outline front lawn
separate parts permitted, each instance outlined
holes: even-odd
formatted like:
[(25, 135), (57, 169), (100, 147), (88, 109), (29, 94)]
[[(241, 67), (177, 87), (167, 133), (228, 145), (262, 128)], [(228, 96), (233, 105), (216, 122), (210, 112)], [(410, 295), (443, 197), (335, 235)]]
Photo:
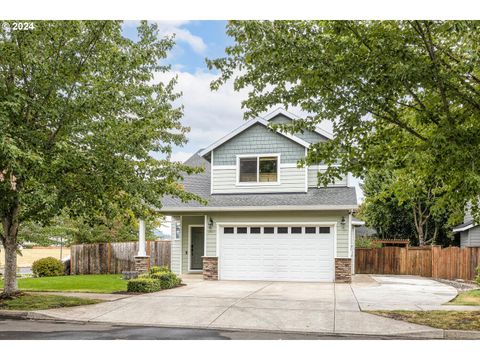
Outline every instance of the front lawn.
[(457, 297), (448, 303), (448, 305), (467, 305), (480, 306), (480, 289), (468, 291), (460, 293), (459, 293)]
[(95, 304), (101, 302), (100, 300), (86, 299), (54, 295), (45, 295), (23, 294), (12, 299), (4, 300), (0, 300), (0, 310), (9, 310), (26, 311), (41, 310), (64, 307), (68, 307)]
[[(53, 277), (29, 278), (18, 279), (18, 285), (20, 290), (25, 291), (45, 291), (50, 292), (54, 291), (63, 292), (81, 292), (104, 293), (110, 293), (126, 291), (127, 289), (127, 281), (123, 280), (121, 274), (109, 274), (105, 275), (78, 275)], [(3, 281), (0, 279), (0, 288), (3, 288)]]
[(475, 330), (480, 331), (480, 311), (444, 311), (437, 310), (433, 311), (368, 311), (369, 313), (407, 322), (443, 329), (460, 330)]

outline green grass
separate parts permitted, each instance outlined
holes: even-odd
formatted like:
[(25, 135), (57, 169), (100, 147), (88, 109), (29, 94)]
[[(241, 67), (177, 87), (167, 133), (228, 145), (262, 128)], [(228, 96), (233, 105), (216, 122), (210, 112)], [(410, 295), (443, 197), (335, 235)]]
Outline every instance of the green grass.
[[(79, 275), (54, 277), (32, 278), (28, 278), (18, 279), (18, 283), (19, 289), (23, 291), (70, 292), (112, 293), (127, 290), (127, 281), (123, 280), (121, 274), (110, 274), (106, 275)], [(0, 279), (0, 288), (3, 288), (3, 283)]]
[(448, 303), (448, 305), (467, 305), (480, 306), (480, 289), (468, 291), (460, 293), (459, 293), (457, 297)]
[(3, 310), (31, 311), (36, 310), (41, 310), (64, 307), (68, 307), (95, 304), (101, 302), (100, 300), (87, 299), (83, 299), (75, 297), (71, 297), (54, 295), (42, 295), (24, 294), (15, 298), (7, 300), (0, 300), (0, 309)]
[(480, 330), (480, 311), (444, 311), (436, 310), (434, 311), (367, 311), (369, 313), (394, 319), (441, 329), (460, 330)]

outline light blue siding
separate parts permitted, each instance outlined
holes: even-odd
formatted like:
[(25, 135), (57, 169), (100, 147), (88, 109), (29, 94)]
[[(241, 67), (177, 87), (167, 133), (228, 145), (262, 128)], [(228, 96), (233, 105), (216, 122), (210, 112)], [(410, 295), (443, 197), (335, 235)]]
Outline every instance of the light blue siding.
[(256, 124), (231, 139), (214, 150), (213, 163), (214, 166), (221, 165), (236, 165), (236, 155), (248, 154), (277, 153), (281, 154), (280, 159), (281, 163), (295, 163), (305, 157), (305, 148), (301, 145), (280, 134), (274, 132), (260, 124)]

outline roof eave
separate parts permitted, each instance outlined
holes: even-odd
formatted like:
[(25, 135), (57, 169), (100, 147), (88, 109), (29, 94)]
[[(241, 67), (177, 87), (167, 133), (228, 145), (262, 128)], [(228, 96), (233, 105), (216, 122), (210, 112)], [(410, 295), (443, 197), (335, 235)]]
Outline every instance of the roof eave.
[(476, 226), (475, 224), (471, 224), (460, 228), (456, 228), (452, 229), (452, 231), (453, 233), (462, 232), (470, 229)]
[(313, 210), (320, 210), (324, 211), (333, 210), (354, 210), (358, 209), (358, 204), (349, 204), (347, 205), (292, 205), (284, 206), (286, 205), (268, 206), (243, 206), (235, 207), (231, 206), (203, 207), (200, 206), (196, 207), (165, 207), (161, 209), (161, 213), (195, 212), (230, 211), (228, 212), (235, 211), (290, 211)]

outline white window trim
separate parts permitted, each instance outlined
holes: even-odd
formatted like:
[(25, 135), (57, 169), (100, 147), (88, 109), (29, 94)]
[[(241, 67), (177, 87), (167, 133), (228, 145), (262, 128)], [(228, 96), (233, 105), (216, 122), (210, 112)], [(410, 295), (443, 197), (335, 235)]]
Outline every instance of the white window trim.
[[(204, 227), (204, 225), (196, 224), (190, 224), (192, 225), (188, 225), (188, 250), (187, 248), (188, 255), (187, 260), (188, 258), (188, 264), (187, 269), (189, 273), (202, 273), (203, 271), (203, 269), (200, 270), (196, 269), (191, 270), (191, 229), (195, 227)], [(205, 243), (205, 238), (204, 241)], [(204, 250), (205, 252), (205, 247)]]
[[(280, 169), (281, 155), (278, 153), (268, 153), (266, 154), (244, 154), (236, 156), (236, 186), (240, 187), (275, 186), (281, 185), (280, 173)], [(259, 167), (260, 166), (259, 162), (261, 157), (277, 157), (277, 182), (259, 182)], [(257, 160), (257, 182), (240, 182), (240, 159), (245, 158), (251, 158), (256, 156)]]
[[(181, 225), (182, 227), (181, 220), (181, 216), (179, 217), (172, 216), (171, 227), (172, 225), (172, 240), (175, 241), (180, 241), (181, 239)], [(176, 236), (177, 236), (177, 231), (176, 233), (177, 227), (178, 225), (179, 229), (178, 239)]]

